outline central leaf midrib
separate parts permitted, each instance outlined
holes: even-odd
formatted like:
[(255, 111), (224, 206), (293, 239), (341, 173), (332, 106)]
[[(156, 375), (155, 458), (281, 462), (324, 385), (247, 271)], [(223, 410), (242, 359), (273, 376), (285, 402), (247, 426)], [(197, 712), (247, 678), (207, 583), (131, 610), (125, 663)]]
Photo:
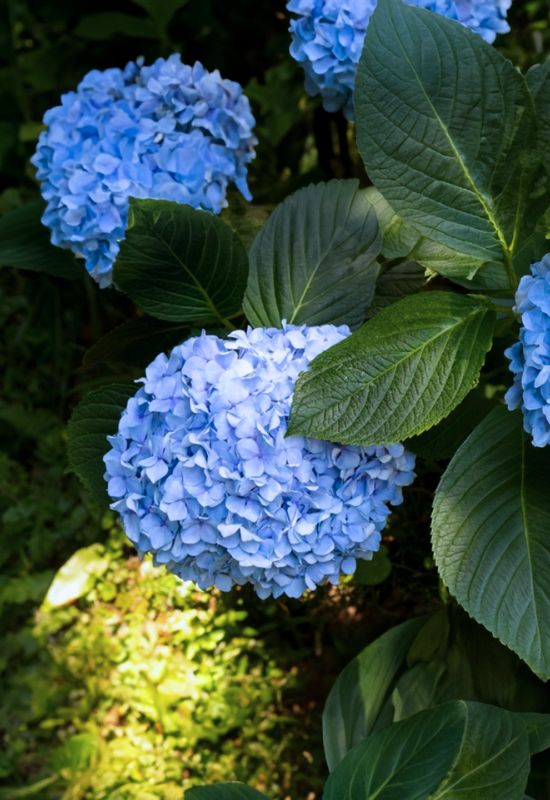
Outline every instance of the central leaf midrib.
[(497, 236), (499, 242), (505, 254), (509, 253), (509, 250), (506, 238), (484, 197), (478, 188), (470, 172), (452, 138), (446, 126), (440, 116), (425, 88), (420, 76), (416, 70), (406, 51), (398, 34), (398, 31), (392, 18), (391, 23), (401, 50), (403, 55), (410, 67), (413, 75), (433, 114), (436, 121), (439, 125), (463, 173), (473, 192), (484, 211)]

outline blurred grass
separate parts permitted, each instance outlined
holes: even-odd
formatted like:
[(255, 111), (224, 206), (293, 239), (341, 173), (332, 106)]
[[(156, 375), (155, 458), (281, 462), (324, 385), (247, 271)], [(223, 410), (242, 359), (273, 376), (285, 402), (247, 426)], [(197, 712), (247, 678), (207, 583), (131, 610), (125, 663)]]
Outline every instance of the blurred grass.
[[(203, 593), (126, 551), (122, 535), (114, 525), (105, 544), (94, 548), (96, 574), (75, 589), (69, 585), (82, 572), (85, 550), (77, 553), (76, 573), (57, 577), (33, 622), (7, 636), (2, 656), (5, 692), (0, 720), (6, 733), (0, 768), (4, 782), (40, 786), (40, 797), (81, 798), (181, 798), (181, 788), (226, 778), (247, 780), (277, 797), (284, 796), (293, 786), (302, 766), (289, 745), (298, 724), (284, 709), (283, 692), (297, 688), (297, 670), (288, 664), (283, 668), (261, 642), (258, 631), (250, 625), (242, 598), (223, 599), (218, 593)], [(45, 788), (44, 775), (58, 778)]]

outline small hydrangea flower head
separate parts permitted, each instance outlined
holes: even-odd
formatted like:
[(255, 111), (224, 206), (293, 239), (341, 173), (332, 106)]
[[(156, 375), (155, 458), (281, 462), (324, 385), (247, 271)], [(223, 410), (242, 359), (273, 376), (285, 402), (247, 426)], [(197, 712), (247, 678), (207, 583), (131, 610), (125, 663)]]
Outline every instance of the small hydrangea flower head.
[(250, 583), (261, 598), (283, 595), (296, 597), (324, 582), (336, 583), (342, 574), (354, 573), (357, 558), (368, 559), (379, 548), (381, 535), (389, 514), (389, 507), (402, 501), (402, 487), (413, 482), (414, 457), (401, 445), (370, 447), (343, 446), (296, 436), (285, 438), (294, 386), (298, 376), (315, 356), (350, 335), (348, 327), (283, 325), (283, 329), (261, 328), (233, 332), (225, 340), (205, 334), (190, 339), (154, 360), (147, 369), (143, 383), (122, 414), (117, 434), (109, 438), (112, 448), (104, 457), (111, 507), (120, 513), (126, 533), (141, 554), (152, 553), (156, 564), (162, 564), (183, 579), (194, 581), (203, 589), (214, 585), (225, 592), (235, 585)]
[(521, 408), (523, 413), (525, 431), (531, 435), (534, 446), (543, 447), (550, 444), (550, 254), (546, 254), (540, 262), (534, 263), (531, 267), (531, 274), (521, 277), (516, 294), (516, 310), (521, 316), (519, 340), (505, 352), (510, 361), (510, 367), (514, 375), (514, 383), (506, 394), (505, 399), (510, 410)]
[[(290, 49), (291, 55), (304, 69), (306, 91), (312, 96), (321, 94), (324, 108), (331, 113), (342, 108), (348, 119), (353, 119), (353, 95), (356, 71), (361, 54), (369, 21), (377, 4), (377, 0), (288, 0), (286, 8), (296, 16), (289, 22), (292, 39)], [(510, 30), (505, 17), (513, 0), (405, 0), (408, 4), (432, 11), (459, 22), (492, 43), (498, 34)]]
[(102, 288), (111, 285), (112, 267), (127, 225), (129, 197), (172, 200), (219, 214), (225, 203), (227, 185), (233, 181), (246, 199), (251, 199), (247, 184), (247, 165), (255, 156), (254, 118), (240, 84), (222, 78), (218, 71), (209, 72), (198, 62), (191, 66), (183, 64), (178, 53), (166, 59), (160, 58), (150, 66), (145, 66), (140, 58), (121, 69), (94, 70), (85, 76), (75, 91), (62, 96), (60, 105), (46, 112), (44, 119), (47, 129), (40, 135), (33, 161), (47, 206), (42, 222), (51, 230), (51, 241), (85, 259), (86, 268)]

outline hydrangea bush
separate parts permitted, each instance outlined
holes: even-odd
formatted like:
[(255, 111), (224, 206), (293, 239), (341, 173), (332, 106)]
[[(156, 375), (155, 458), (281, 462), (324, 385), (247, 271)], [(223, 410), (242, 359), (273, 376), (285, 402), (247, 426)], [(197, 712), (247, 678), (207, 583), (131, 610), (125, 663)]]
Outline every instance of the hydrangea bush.
[(75, 91), (63, 95), (60, 105), (49, 110), (44, 117), (46, 129), (40, 136), (36, 153), (32, 160), (47, 206), (42, 222), (51, 229), (51, 239), (54, 244), (71, 250), (85, 261), (86, 269), (102, 288), (111, 285), (113, 264), (128, 221), (128, 201), (130, 197), (168, 199), (218, 214), (226, 204), (226, 191), (230, 182), (234, 183), (247, 200), (252, 199), (247, 184), (247, 168), (255, 153), (254, 121), (248, 100), (238, 83), (222, 78), (218, 70), (209, 72), (198, 62), (191, 66), (182, 63), (179, 55), (175, 54), (166, 59), (160, 58), (148, 67), (141, 58), (122, 69), (93, 70), (84, 77)]
[(202, 589), (214, 585), (226, 591), (236, 584), (251, 583), (260, 597), (287, 595), (295, 598), (326, 580), (337, 584), (341, 575), (355, 572), (357, 558), (369, 558), (380, 546), (380, 530), (385, 526), (390, 506), (402, 501), (401, 487), (413, 482), (414, 457), (400, 445), (364, 448), (337, 445), (301, 437), (285, 437), (295, 380), (317, 354), (349, 335), (347, 327), (284, 325), (282, 330), (260, 328), (234, 332), (226, 340), (202, 334), (157, 357), (147, 369), (143, 387), (129, 401), (105, 459), (111, 506), (121, 514), (126, 532), (141, 553), (153, 552), (156, 563), (163, 564), (185, 580), (194, 580)]
[[(305, 89), (311, 96), (321, 95), (324, 108), (331, 113), (342, 108), (348, 119), (353, 119), (353, 95), (357, 67), (362, 51), (369, 22), (378, 0), (288, 0), (287, 9), (294, 15), (289, 23), (292, 39), (290, 50), (292, 56), (305, 70)], [(491, 44), (498, 34), (507, 32), (509, 28), (505, 17), (513, 0), (407, 0), (409, 4), (423, 8), (457, 21), (482, 37)]]
[[(108, 384), (86, 395), (75, 410), (68, 431), (70, 462), (103, 503), (112, 503), (140, 554), (148, 553), (182, 578), (228, 590), (250, 582), (259, 596), (298, 596), (326, 582), (360, 581), (353, 568), (378, 550), (389, 513), (416, 472), (425, 472), (419, 490), (430, 495), (434, 475), (439, 476), (431, 517), (433, 559), (446, 590), (490, 635), (481, 646), (495, 674), (457, 666), (462, 636), (438, 618), (417, 641), (422, 620), (409, 620), (343, 673), (325, 709), (324, 734), (330, 773), (323, 800), (363, 800), (398, 793), (401, 800), (444, 796), (457, 787), (464, 800), (489, 800), (522, 800), (528, 794), (529, 756), (547, 745), (548, 717), (522, 714), (534, 710), (524, 695), (511, 697), (509, 675), (522, 663), (542, 680), (550, 679), (550, 523), (548, 409), (550, 320), (546, 209), (550, 204), (550, 61), (523, 74), (488, 42), (504, 27), (508, 2), (432, 4), (379, 0), (359, 35), (355, 21), (366, 11), (362, 3), (291, 3), (309, 60), (323, 76), (357, 73), (342, 94), (332, 93), (333, 106), (347, 103), (356, 85), (357, 145), (370, 181), (341, 180), (305, 187), (277, 206), (248, 249), (225, 221), (173, 201), (133, 198), (131, 220), (113, 269), (114, 279), (143, 312), (93, 346), (96, 353), (142, 355), (143, 383)], [(178, 337), (151, 363), (150, 347), (166, 334)], [(516, 667), (502, 669), (494, 638), (510, 651)], [(230, 798), (232, 790), (222, 786), (187, 799)], [(330, 13), (317, 32), (306, 20)], [(513, 364), (514, 386), (503, 385), (510, 374), (505, 352)], [(400, 535), (398, 528), (385, 538), (389, 550)], [(239, 788), (240, 795), (258, 800), (258, 792)], [(475, 653), (479, 641), (473, 635), (467, 646)]]

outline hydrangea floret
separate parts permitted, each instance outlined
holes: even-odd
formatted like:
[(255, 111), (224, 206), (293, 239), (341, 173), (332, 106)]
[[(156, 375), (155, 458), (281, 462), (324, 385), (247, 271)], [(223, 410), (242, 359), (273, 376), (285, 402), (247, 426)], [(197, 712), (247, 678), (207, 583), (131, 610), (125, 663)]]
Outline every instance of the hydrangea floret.
[(255, 155), (254, 119), (249, 102), (238, 83), (222, 78), (218, 71), (208, 72), (198, 61), (192, 66), (184, 65), (177, 53), (166, 59), (160, 58), (147, 67), (141, 58), (122, 69), (93, 70), (83, 78), (76, 90), (62, 96), (60, 105), (46, 112), (44, 122), (47, 127), (41, 134), (33, 161), (47, 205), (42, 222), (50, 228), (52, 242), (85, 259), (86, 268), (102, 288), (112, 283), (112, 267), (126, 229), (129, 197), (173, 200), (218, 214), (226, 204), (226, 189), (233, 181), (246, 199), (251, 199), (247, 183), (247, 166)]
[(295, 436), (285, 437), (296, 378), (316, 355), (350, 335), (347, 326), (298, 326), (283, 323), (283, 329), (261, 328), (232, 332), (226, 340), (204, 333), (157, 357), (147, 369), (143, 383), (122, 414), (117, 434), (109, 439), (112, 448), (104, 458), (108, 491), (128, 536), (141, 554), (152, 553), (156, 564), (163, 564), (184, 580), (192, 580), (203, 589), (214, 585), (225, 592), (235, 585), (252, 584), (259, 597), (298, 596), (324, 582), (336, 583), (342, 574), (354, 573), (357, 559), (369, 559), (378, 548), (391, 506), (402, 501), (402, 488), (413, 481), (414, 457), (400, 444), (370, 447), (344, 446)]
[[(292, 36), (290, 51), (294, 59), (302, 65), (305, 73), (305, 89), (312, 97), (321, 93), (323, 105), (327, 111), (333, 112), (342, 109), (349, 119), (353, 119), (353, 94), (356, 71), (363, 47), (368, 24), (378, 0), (288, 0), (287, 9), (297, 16), (290, 21), (290, 29)], [(461, 23), (491, 43), (495, 40), (497, 34), (510, 30), (505, 18), (513, 0), (405, 0), (408, 4), (435, 12)]]
[(521, 407), (523, 415), (525, 431), (531, 435), (533, 444), (537, 447), (543, 447), (550, 444), (550, 253), (544, 256), (542, 260), (531, 265), (531, 274), (521, 277), (516, 294), (516, 310), (521, 316), (519, 340), (505, 352), (510, 361), (510, 367), (514, 375), (514, 381), (505, 398), (510, 411)]

